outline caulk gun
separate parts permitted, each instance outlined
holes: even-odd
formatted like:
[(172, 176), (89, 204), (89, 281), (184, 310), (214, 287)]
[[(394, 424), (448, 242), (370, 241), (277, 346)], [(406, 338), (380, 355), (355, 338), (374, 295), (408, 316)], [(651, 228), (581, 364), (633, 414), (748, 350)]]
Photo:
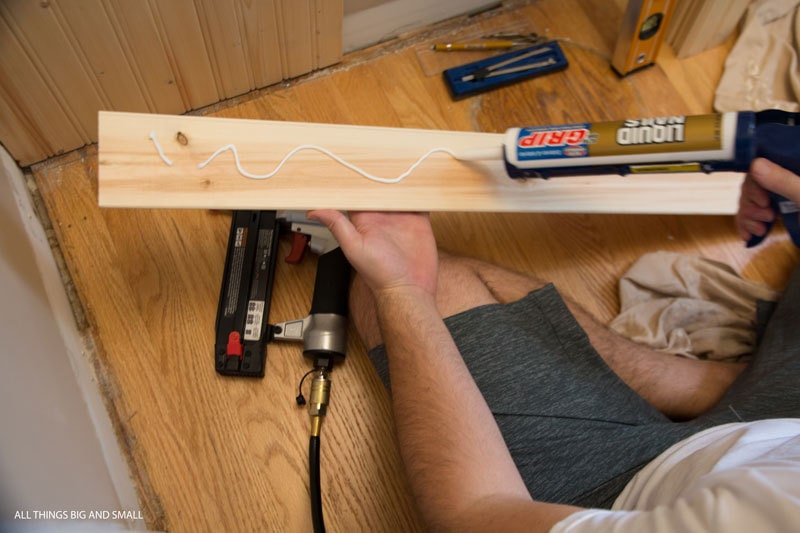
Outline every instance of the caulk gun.
[[(543, 178), (598, 174), (621, 174), (734, 171), (746, 172), (754, 158), (763, 157), (795, 173), (800, 175), (800, 114), (775, 110), (756, 112), (747, 111), (695, 116), (673, 116), (594, 123), (582, 123), (516, 128), (507, 130), (503, 150), (506, 169), (511, 178)], [(783, 222), (795, 244), (800, 247), (800, 227), (797, 204), (777, 194), (770, 193), (771, 206)], [(753, 236), (747, 246), (755, 246), (765, 238)]]

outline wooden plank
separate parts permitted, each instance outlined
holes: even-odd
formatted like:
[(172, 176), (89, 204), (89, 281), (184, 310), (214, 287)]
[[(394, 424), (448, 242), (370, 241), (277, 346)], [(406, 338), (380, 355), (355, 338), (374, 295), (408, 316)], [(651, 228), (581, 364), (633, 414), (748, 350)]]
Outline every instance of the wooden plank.
[(314, 51), (312, 43), (312, 11), (310, 5), (310, 0), (278, 0), (276, 4), (279, 23), (281, 27), (280, 36), (282, 45), (281, 49), (285, 69), (284, 78), (293, 78), (309, 72), (314, 69)]
[[(163, 37), (158, 30), (152, 10), (147, 2), (133, 2), (126, 0), (104, 0), (110, 4), (108, 11), (114, 25), (119, 31), (121, 41), (130, 50), (129, 61), (141, 80), (143, 90), (150, 106), (157, 113), (177, 114), (190, 110), (183, 101), (164, 46)], [(96, 123), (96, 107), (92, 114), (92, 120)]]
[(112, 108), (120, 110), (145, 112), (150, 110), (143, 93), (140, 83), (133, 71), (102, 3), (98, 0), (85, 0), (80, 2), (54, 3), (52, 7), (62, 26), (86, 63), (85, 71), (97, 81)]
[(234, 0), (202, 0), (197, 3), (201, 22), (218, 86), (221, 90), (221, 98), (229, 98), (243, 94), (254, 88), (246, 54), (247, 49), (243, 44), (238, 16), (238, 9)]
[(221, 98), (211, 66), (204, 38), (199, 26), (198, 15), (192, 0), (172, 0), (168, 2), (149, 1), (155, 20), (160, 32), (164, 37), (164, 42), (172, 69), (188, 109), (194, 109), (217, 102)]
[[(106, 207), (151, 207), (237, 209), (293, 209), (330, 208), (352, 210), (386, 209), (397, 210), (519, 212), (667, 213), (730, 214), (736, 211), (740, 173), (690, 174), (657, 174), (639, 177), (590, 176), (540, 180), (512, 180), (506, 176), (501, 162), (464, 162), (442, 153), (433, 154), (405, 179), (395, 184), (373, 182), (314, 150), (298, 151), (274, 177), (267, 179), (245, 179), (236, 168), (232, 151), (224, 152), (203, 169), (197, 167), (219, 148), (234, 143), (243, 169), (256, 175), (271, 172), (289, 152), (301, 145), (319, 145), (368, 172), (383, 178), (398, 177), (430, 149), (441, 147), (460, 153), (501, 146), (503, 134), (459, 132), (197, 117), (101, 112), (99, 122), (99, 203)], [(150, 135), (152, 131), (172, 166), (162, 160)]]
[(314, 60), (315, 68), (322, 68), (339, 62), (342, 58), (343, 42), (342, 30), (343, 16), (343, 0), (314, 0), (314, 19), (316, 27), (316, 34), (312, 36), (314, 40), (315, 54)]
[[(35, 145), (28, 144), (24, 152), (40, 159), (71, 149), (82, 146), (84, 142), (82, 136), (59, 103), (50, 88), (26, 53), (4, 18), (0, 17), (0, 85), (7, 102), (6, 106), (17, 111), (14, 116), (26, 124), (25, 132), (33, 134)], [(23, 157), (23, 152), (11, 154), (23, 164), (29, 164), (37, 160), (30, 161), (29, 156)], [(3, 142), (9, 143), (8, 139), (4, 137)]]
[(40, 134), (15, 103), (13, 98), (9, 97), (1, 82), (0, 85), (0, 115), (2, 119), (0, 123), (0, 140), (19, 165), (24, 166), (40, 160), (48, 153), (48, 147)]
[(278, 26), (274, 4), (276, 0), (262, 0), (258, 2), (240, 2), (241, 16), (244, 26), (244, 38), (248, 53), (249, 66), (256, 87), (264, 87), (282, 80), (280, 45), (278, 33)]
[[(51, 7), (35, 3), (16, 0), (12, 2), (0, 2), (0, 10), (24, 49), (26, 55), (46, 82), (53, 95), (79, 133), (84, 143), (93, 142), (96, 138), (96, 110), (104, 107), (98, 88), (92, 83), (92, 79), (85, 70), (77, 54), (73, 43), (68, 39), (55, 16)], [(10, 49), (3, 48), (5, 54), (14, 55)], [(48, 105), (48, 100), (40, 100), (39, 105)]]

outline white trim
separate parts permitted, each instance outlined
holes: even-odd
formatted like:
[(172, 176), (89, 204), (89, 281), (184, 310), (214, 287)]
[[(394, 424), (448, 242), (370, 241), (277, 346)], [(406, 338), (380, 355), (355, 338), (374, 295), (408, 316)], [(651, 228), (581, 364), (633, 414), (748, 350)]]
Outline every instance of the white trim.
[[(119, 504), (119, 509), (134, 511), (140, 511), (139, 499), (126, 462), (124, 458), (98, 386), (98, 382), (84, 345), (82, 337), (77, 328), (69, 301), (47, 237), (35, 211), (21, 171), (5, 150), (0, 147), (0, 165), (3, 177), (8, 180), (39, 271), (53, 316), (65, 345), (65, 349), (78, 386), (88, 410), (89, 417), (92, 422)], [(129, 529), (146, 530), (146, 525), (142, 519), (127, 523)]]

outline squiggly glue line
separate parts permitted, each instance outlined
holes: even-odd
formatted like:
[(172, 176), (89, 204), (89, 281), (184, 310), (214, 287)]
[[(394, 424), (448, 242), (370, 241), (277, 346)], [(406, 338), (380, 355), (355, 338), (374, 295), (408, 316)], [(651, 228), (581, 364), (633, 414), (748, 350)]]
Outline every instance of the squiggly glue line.
[[(423, 155), (404, 172), (394, 178), (383, 178), (372, 174), (346, 161), (326, 148), (314, 145), (301, 145), (291, 150), (278, 164), (273, 170), (265, 174), (254, 174), (247, 171), (242, 167), (236, 147), (231, 143), (218, 149), (205, 161), (197, 165), (199, 169), (205, 168), (215, 158), (229, 149), (233, 154), (236, 167), (239, 173), (245, 177), (252, 179), (268, 179), (276, 175), (293, 155), (304, 150), (312, 150), (320, 152), (345, 167), (372, 181), (389, 184), (400, 182), (412, 173), (431, 155), (438, 152), (445, 153), (457, 159), (456, 155), (451, 149), (439, 147), (431, 149)], [(173, 163), (165, 155), (153, 131), (150, 136), (160, 156), (165, 163), (171, 166)]]
[(169, 166), (173, 166), (173, 162), (166, 156), (160, 144), (157, 139), (154, 131), (151, 131), (149, 136), (153, 143), (159, 155), (164, 162)]

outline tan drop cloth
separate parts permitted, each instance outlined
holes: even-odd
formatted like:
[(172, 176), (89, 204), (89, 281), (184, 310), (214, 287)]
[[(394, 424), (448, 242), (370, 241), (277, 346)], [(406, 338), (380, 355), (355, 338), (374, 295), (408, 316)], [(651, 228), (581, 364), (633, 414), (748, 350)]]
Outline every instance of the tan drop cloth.
[(611, 323), (611, 328), (626, 337), (659, 350), (684, 356), (719, 360), (736, 359), (751, 354), (755, 341), (756, 300), (775, 301), (780, 294), (764, 285), (743, 279), (729, 266), (709, 259), (668, 252), (657, 252), (643, 255), (619, 281), (621, 312)]
[(747, 110), (780, 109), (791, 111), (800, 111), (800, 74), (798, 70), (798, 50), (800, 46), (800, 18), (797, 13), (800, 0), (760, 0), (753, 3), (748, 9), (741, 32), (726, 61), (723, 75), (716, 90), (714, 106), (718, 112)]

